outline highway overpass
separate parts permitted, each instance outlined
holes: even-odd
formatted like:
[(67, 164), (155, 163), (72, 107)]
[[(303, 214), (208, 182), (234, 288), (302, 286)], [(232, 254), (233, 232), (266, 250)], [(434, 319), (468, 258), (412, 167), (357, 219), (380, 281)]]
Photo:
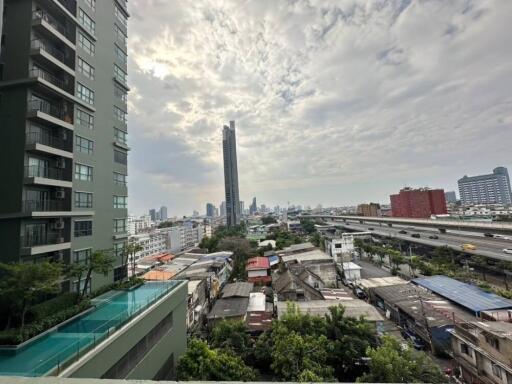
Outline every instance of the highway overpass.
[(498, 234), (507, 234), (512, 236), (512, 223), (477, 221), (469, 221), (442, 219), (423, 219), (379, 217), (370, 217), (347, 215), (338, 216), (336, 215), (301, 215), (300, 218), (316, 218), (338, 222), (351, 222), (384, 224), (390, 227), (396, 225), (420, 227), (432, 228), (436, 229), (440, 232), (444, 232), (447, 230), (452, 230), (474, 232)]

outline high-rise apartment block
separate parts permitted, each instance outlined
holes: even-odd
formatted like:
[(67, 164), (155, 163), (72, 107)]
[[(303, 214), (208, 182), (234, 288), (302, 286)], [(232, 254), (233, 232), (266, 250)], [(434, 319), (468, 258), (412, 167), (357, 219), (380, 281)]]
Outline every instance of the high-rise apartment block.
[(253, 197), (252, 203), (251, 204), (249, 208), (249, 211), (250, 215), (254, 215), (258, 210), (257, 204), (256, 197)]
[(206, 216), (209, 217), (214, 217), (215, 215), (215, 206), (211, 203), (207, 203), (206, 206)]
[(507, 168), (503, 167), (498, 167), (494, 169), (492, 174), (482, 175), (470, 177), (466, 175), (462, 178), (458, 180), (458, 184), (461, 203), (464, 205), (489, 204), (495, 204), (512, 205), (512, 194), (510, 180)]
[(223, 128), (223, 150), (224, 166), (225, 188), (227, 227), (233, 227), (240, 224), (240, 214), (239, 191), (238, 179), (237, 162), (236, 141), (235, 122), (230, 120), (230, 125)]
[(381, 211), (380, 204), (376, 203), (364, 203), (366, 204), (362, 204), (358, 205), (357, 210), (357, 214), (361, 216), (372, 217), (376, 217), (381, 216)]
[(168, 219), (167, 207), (166, 206), (162, 206), (159, 211), (159, 214), (160, 220), (164, 221)]
[(445, 198), (447, 203), (452, 204), (457, 202), (457, 198), (456, 193), (455, 191), (447, 191), (449, 192), (445, 192)]
[[(4, 70), (0, 71), (0, 144), (0, 170), (4, 187), (0, 189), (0, 239), (2, 246), (1, 261), (10, 262), (54, 260), (65, 264), (87, 262), (94, 250), (112, 250), (117, 257), (114, 271), (107, 276), (95, 275), (92, 280), (92, 290), (126, 276), (126, 269), (121, 267), (121, 254), (127, 238), (127, 95), (127, 2), (118, 0), (5, 0), (6, 14), (3, 25), (3, 46), (0, 58)], [(62, 290), (76, 290), (84, 281), (63, 281)]]
[(447, 209), (444, 190), (440, 189), (436, 189), (420, 188), (421, 189), (403, 188), (398, 194), (390, 195), (392, 215), (394, 217), (424, 218), (428, 218), (433, 215), (447, 214)]

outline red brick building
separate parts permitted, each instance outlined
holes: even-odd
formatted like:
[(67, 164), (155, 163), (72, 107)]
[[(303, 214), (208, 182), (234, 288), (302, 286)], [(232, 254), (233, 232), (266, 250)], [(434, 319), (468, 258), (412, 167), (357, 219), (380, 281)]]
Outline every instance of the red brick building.
[(447, 208), (444, 191), (443, 189), (433, 189), (433, 190), (425, 188), (418, 189), (404, 188), (398, 194), (390, 195), (392, 215), (394, 217), (423, 218), (428, 218), (433, 215), (447, 214)]

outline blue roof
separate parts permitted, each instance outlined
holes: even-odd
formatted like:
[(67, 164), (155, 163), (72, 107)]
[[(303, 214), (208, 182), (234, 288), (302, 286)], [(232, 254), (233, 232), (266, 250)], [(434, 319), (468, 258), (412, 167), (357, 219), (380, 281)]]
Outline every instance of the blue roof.
[(418, 278), (411, 281), (416, 284), (425, 288), (455, 303), (476, 313), (480, 313), (482, 311), (512, 308), (512, 300), (506, 299), (495, 294), (486, 292), (474, 285), (464, 283), (446, 276), (438, 275), (432, 277), (422, 278)]
[(268, 257), (270, 265), (273, 265), (278, 263), (279, 261), (279, 257), (277, 256), (270, 256)]

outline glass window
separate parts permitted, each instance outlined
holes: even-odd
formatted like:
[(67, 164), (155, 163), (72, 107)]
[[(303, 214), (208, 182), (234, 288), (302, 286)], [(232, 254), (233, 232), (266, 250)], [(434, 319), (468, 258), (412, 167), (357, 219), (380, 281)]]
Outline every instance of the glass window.
[(77, 192), (76, 190), (74, 194), (75, 198), (75, 207), (78, 208), (92, 208), (93, 206), (93, 194), (88, 192)]
[(76, 165), (75, 163), (75, 179), (77, 180), (88, 181), (92, 181), (93, 177), (93, 168), (89, 166), (77, 163)]
[(115, 257), (119, 257), (123, 255), (125, 248), (126, 244), (123, 242), (119, 243), (115, 243), (114, 242), (113, 251)]
[(77, 135), (78, 136), (75, 136), (76, 145), (76, 149), (80, 152), (88, 154), (92, 154), (94, 149), (94, 142), (91, 140), (82, 137)]
[(114, 11), (115, 16), (116, 16), (121, 23), (126, 26), (127, 24), (127, 17), (123, 11), (116, 5)]
[(115, 96), (125, 102), (127, 102), (127, 93), (125, 89), (121, 87), (116, 84), (115, 87)]
[(82, 27), (93, 35), (95, 34), (95, 22), (80, 8), (79, 7), (78, 20), (79, 22)]
[(86, 112), (79, 109), (77, 109), (76, 117), (75, 121), (77, 125), (83, 128), (92, 129), (94, 128), (94, 116)]
[(113, 109), (114, 113), (114, 117), (118, 120), (124, 123), (128, 122), (127, 121), (127, 113), (121, 109), (116, 106), (114, 106)]
[(121, 164), (126, 165), (127, 165), (127, 153), (122, 151), (114, 150), (114, 161)]
[(126, 35), (120, 27), (116, 24), (114, 24), (114, 31), (116, 36), (118, 40), (122, 42), (125, 47), (127, 44), (127, 37)]
[(127, 175), (115, 172), (114, 171), (113, 176), (114, 184), (126, 186), (127, 181), (126, 180), (126, 176)]
[(95, 96), (94, 91), (91, 90), (80, 83), (77, 83), (77, 97), (86, 102), (92, 105), (94, 105), (94, 100)]
[(79, 32), (78, 33), (78, 46), (80, 47), (87, 53), (91, 56), (94, 56), (95, 52), (95, 46), (93, 42), (86, 37), (83, 33)]
[(88, 78), (92, 80), (94, 80), (95, 75), (95, 71), (94, 67), (89, 64), (82, 59), (83, 58), (78, 57), (78, 71)]
[(127, 197), (125, 196), (118, 196), (114, 195), (113, 198), (113, 202), (114, 208), (125, 209), (127, 208)]
[(119, 129), (115, 128), (114, 129), (114, 137), (116, 141), (121, 143), (126, 144), (127, 142), (127, 133)]
[(89, 248), (88, 249), (84, 249), (75, 251), (73, 253), (73, 259), (74, 263), (81, 264), (88, 264), (90, 260), (92, 254), (92, 250), (93, 249)]
[(127, 84), (127, 73), (124, 71), (118, 66), (114, 64), (114, 77), (120, 82), (124, 84)]
[(85, 3), (94, 11), (95, 11), (96, 5), (96, 0), (85, 0)]
[(116, 57), (118, 58), (120, 62), (126, 65), (127, 63), (127, 54), (116, 44), (114, 49)]
[(493, 375), (501, 379), (502, 378), (501, 367), (496, 364), (492, 363), (492, 371)]
[(125, 233), (126, 231), (126, 219), (114, 219), (114, 228), (113, 226), (114, 233)]
[(91, 236), (92, 234), (92, 221), (88, 220), (86, 221), (75, 221), (74, 224), (74, 237), (78, 237)]

